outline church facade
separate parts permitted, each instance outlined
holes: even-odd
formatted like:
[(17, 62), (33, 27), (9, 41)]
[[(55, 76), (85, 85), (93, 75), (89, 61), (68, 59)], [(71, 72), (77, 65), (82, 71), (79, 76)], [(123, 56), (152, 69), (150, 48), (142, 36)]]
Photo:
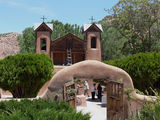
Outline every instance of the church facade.
[(86, 60), (96, 60), (101, 61), (101, 32), (103, 32), (102, 26), (99, 24), (84, 24), (82, 28), (83, 36), (84, 34), (84, 39), (82, 39), (70, 33), (67, 34), (61, 37), (54, 40), (51, 40), (51, 36), (53, 29), (54, 29), (52, 24), (47, 24), (43, 22), (42, 24), (35, 24), (34, 28), (36, 35), (36, 53), (44, 53), (49, 55), (53, 61), (54, 65), (71, 65), (78, 62)]

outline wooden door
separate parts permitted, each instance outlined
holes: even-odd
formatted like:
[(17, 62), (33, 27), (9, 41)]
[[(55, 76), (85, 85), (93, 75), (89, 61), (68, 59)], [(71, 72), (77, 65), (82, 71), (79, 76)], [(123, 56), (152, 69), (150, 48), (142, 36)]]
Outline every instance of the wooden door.
[(80, 62), (85, 60), (85, 57), (83, 51), (81, 52), (73, 52), (72, 55), (72, 60), (73, 64), (76, 63)]
[(65, 83), (64, 88), (64, 101), (71, 105), (75, 110), (77, 105), (76, 104), (77, 101), (76, 100), (76, 92), (77, 94), (76, 89), (76, 85), (72, 80), (71, 82)]
[(111, 81), (107, 83), (107, 120), (123, 120), (124, 118), (124, 114), (123, 99), (123, 83), (115, 82), (116, 81)]

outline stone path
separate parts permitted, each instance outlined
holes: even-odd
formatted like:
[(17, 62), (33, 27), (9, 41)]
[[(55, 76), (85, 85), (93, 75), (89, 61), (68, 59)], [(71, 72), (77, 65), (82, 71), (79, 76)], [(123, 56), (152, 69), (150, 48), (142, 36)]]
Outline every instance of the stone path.
[(78, 106), (77, 109), (78, 113), (80, 111), (82, 111), (82, 113), (90, 113), (91, 117), (91, 119), (89, 120), (106, 120), (106, 105), (102, 105), (102, 103), (97, 101), (91, 101), (91, 100), (89, 97), (86, 102), (87, 102), (87, 106), (86, 107), (82, 107)]

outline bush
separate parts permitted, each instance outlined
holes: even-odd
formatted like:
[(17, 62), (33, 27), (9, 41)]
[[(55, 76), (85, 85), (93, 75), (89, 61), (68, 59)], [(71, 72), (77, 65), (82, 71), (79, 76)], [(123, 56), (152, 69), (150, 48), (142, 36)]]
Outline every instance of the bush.
[(151, 94), (153, 93), (150, 88), (156, 88), (158, 92), (159, 90), (160, 92), (160, 53), (139, 53), (141, 54), (136, 54), (132, 56), (124, 58), (114, 60), (110, 61), (105, 61), (106, 64), (110, 64), (111, 65), (116, 66), (126, 71), (131, 77), (133, 81), (135, 88), (139, 89), (141, 91), (145, 92), (145, 90), (149, 91), (150, 95)]
[(129, 120), (160, 120), (160, 96), (158, 96), (157, 92), (152, 91), (156, 94), (154, 94), (157, 98), (157, 100), (153, 103), (145, 103), (142, 108), (140, 112), (138, 112), (136, 116), (132, 116)]
[(24, 99), (26, 100), (22, 100), (19, 102), (11, 100), (13, 101), (10, 101), (0, 102), (0, 119), (3, 120), (89, 120), (90, 118), (89, 114), (84, 114), (84, 115), (80, 112), (76, 113), (76, 111), (69, 105), (63, 102), (62, 102), (59, 104), (56, 103), (48, 100), (42, 100), (42, 99), (30, 101), (31, 100)]
[(0, 61), (0, 87), (5, 90), (9, 90), (13, 95), (14, 97), (18, 98), (22, 98), (35, 97), (37, 94), (39, 90), (43, 85), (45, 82), (51, 79), (53, 71), (53, 66), (52, 61), (49, 57), (48, 55), (40, 54), (33, 54), (29, 53), (31, 54), (18, 54), (13, 56), (11, 55)]

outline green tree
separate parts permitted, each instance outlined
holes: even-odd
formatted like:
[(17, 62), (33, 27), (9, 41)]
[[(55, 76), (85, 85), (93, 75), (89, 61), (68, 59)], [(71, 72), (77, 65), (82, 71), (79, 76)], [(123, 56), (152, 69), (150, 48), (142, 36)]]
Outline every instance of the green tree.
[(121, 35), (117, 29), (111, 26), (109, 22), (105, 21), (103, 22), (101, 22), (103, 28), (102, 37), (102, 42), (101, 40), (102, 44), (101, 43), (102, 47), (102, 52), (103, 60), (106, 60), (117, 59), (125, 56), (121, 53), (123, 52), (121, 52), (125, 42), (126, 42), (126, 39)]
[(56, 40), (55, 39), (65, 35), (68, 33), (71, 33), (81, 38), (83, 38), (82, 32), (81, 31), (81, 27), (76, 24), (70, 25), (72, 24), (65, 23), (67, 24), (64, 24), (61, 22), (57, 20), (53, 20), (50, 22), (48, 22), (53, 24), (53, 27), (52, 40)]
[(26, 98), (35, 97), (40, 89), (44, 84), (46, 82), (51, 79), (53, 71), (53, 66), (52, 61), (48, 55), (42, 54), (35, 54), (29, 53), (31, 54), (18, 54), (13, 56), (11, 55), (7, 57), (2, 60), (0, 60), (0, 88), (5, 89), (3, 90), (8, 90), (12, 93), (14, 97), (19, 98)]
[(28, 27), (30, 28), (26, 28), (22, 33), (24, 34), (20, 36), (18, 36), (18, 38), (20, 49), (20, 53), (34, 53), (35, 51), (35, 33), (33, 29), (34, 28)]
[(159, 51), (160, 49), (160, 43), (159, 39), (160, 35), (160, 19), (159, 15), (160, 11), (160, 1), (158, 0), (120, 0), (113, 8), (109, 10), (113, 15), (112, 24), (120, 33), (123, 36), (127, 39), (127, 41), (124, 45), (123, 50), (123, 52), (127, 54), (130, 53), (132, 54), (140, 52), (144, 52), (149, 51), (147, 52), (155, 51)]

